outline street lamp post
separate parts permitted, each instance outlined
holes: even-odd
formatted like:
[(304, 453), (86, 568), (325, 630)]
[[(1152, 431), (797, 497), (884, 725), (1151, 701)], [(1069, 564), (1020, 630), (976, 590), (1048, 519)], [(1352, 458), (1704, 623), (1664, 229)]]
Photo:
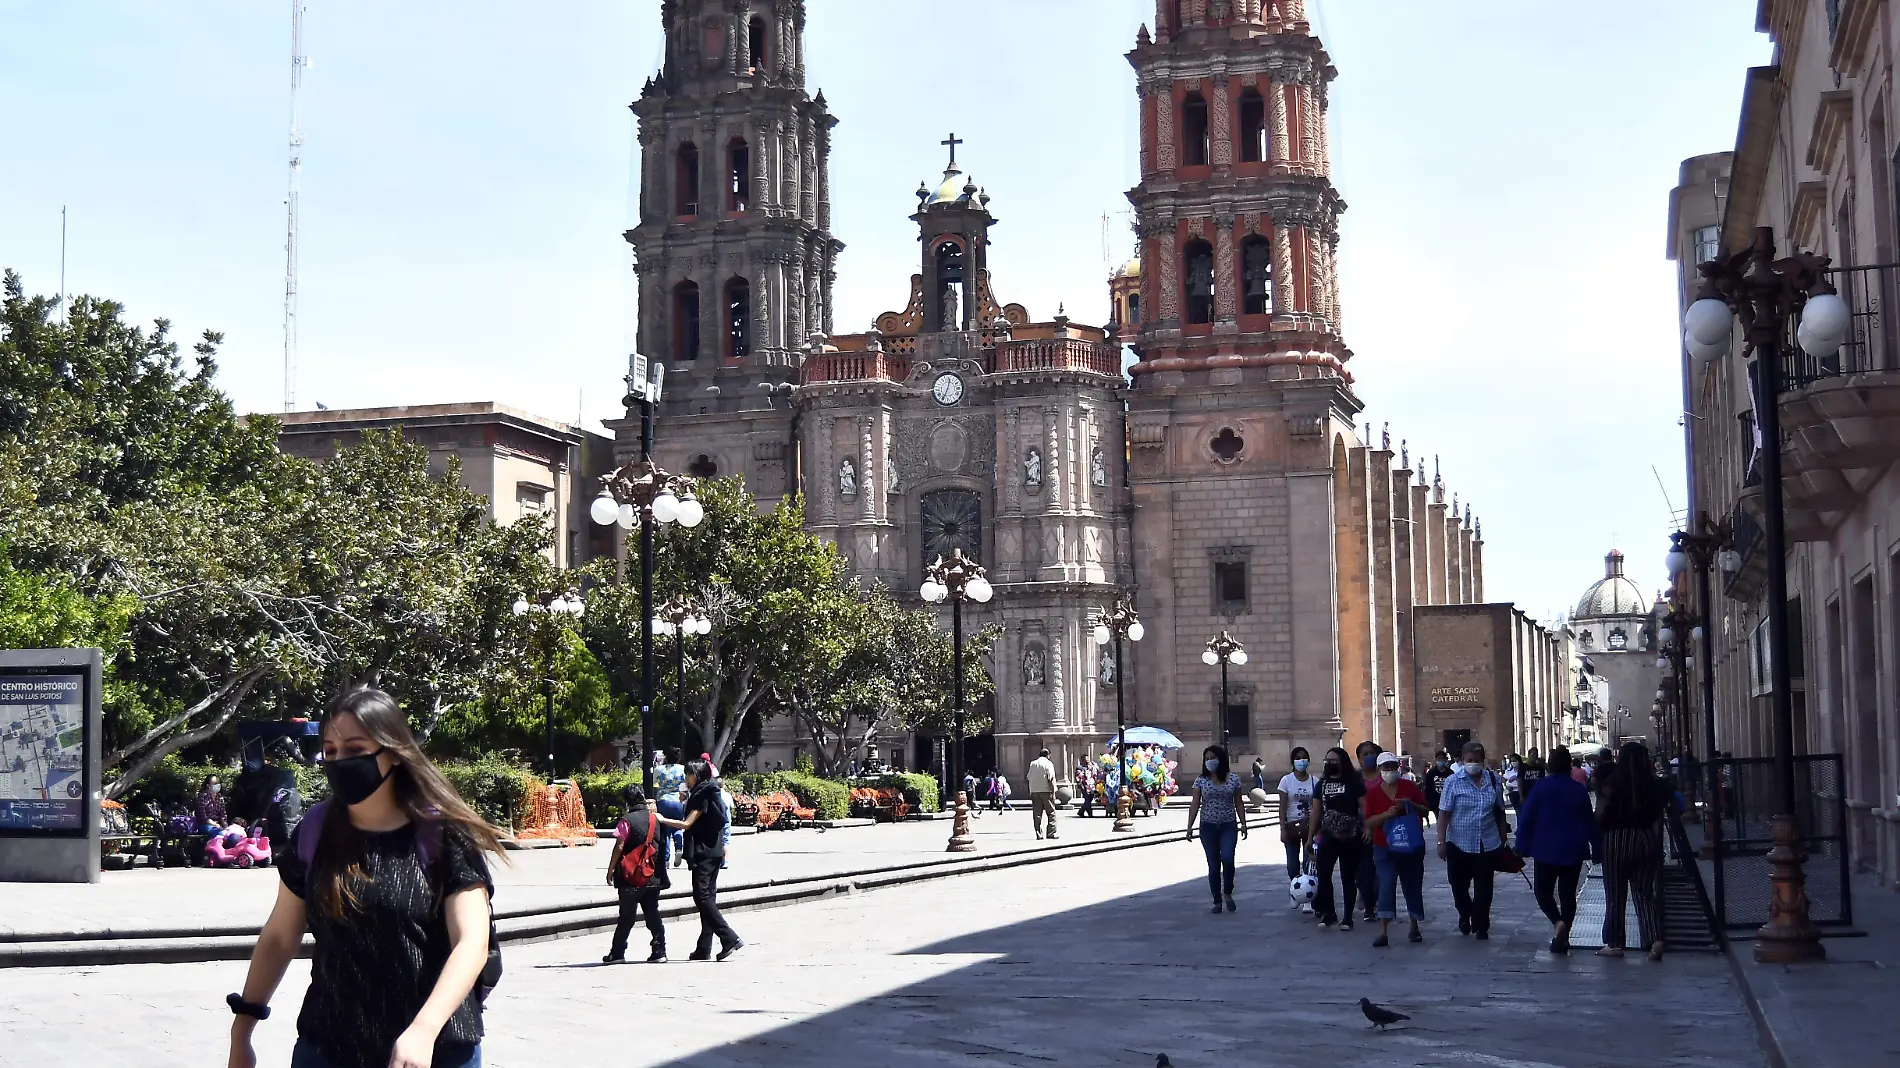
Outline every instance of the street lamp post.
[[(1133, 830), (1131, 793), (1129, 784), (1125, 717), (1124, 680), (1126, 673), (1122, 644), (1124, 638), (1131, 642), (1140, 642), (1145, 630), (1132, 603), (1125, 597), (1120, 597), (1104, 614), (1094, 627), (1093, 636), (1098, 645), (1114, 644), (1116, 669), (1115, 678), (1117, 706), (1119, 781), (1116, 819), (1112, 829), (1116, 832), (1129, 832)], [(1223, 706), (1222, 717), (1224, 722), (1225, 710)]]
[(521, 617), (536, 614), (546, 620), (550, 627), (543, 628), (542, 638), (544, 671), (543, 677), (544, 714), (548, 778), (551, 783), (557, 776), (555, 763), (554, 692), (554, 640), (552, 625), (558, 617), (571, 617), (577, 619), (584, 614), (584, 603), (578, 595), (564, 590), (544, 600), (529, 601), (526, 596), (518, 597), (511, 607), (514, 615)]
[[(703, 506), (693, 497), (693, 480), (667, 473), (652, 461), (653, 411), (659, 397), (663, 371), (650, 378), (637, 373), (627, 376), (628, 392), (623, 402), (627, 408), (641, 408), (641, 460), (627, 463), (602, 477), (602, 491), (590, 507), (590, 517), (602, 527), (618, 523), (624, 531), (639, 522), (641, 551), (641, 643), (642, 671), (641, 727), (643, 783), (650, 796), (654, 786), (652, 771), (653, 636), (652, 571), (654, 525), (678, 522), (683, 529), (696, 528), (704, 517)], [(634, 358), (636, 371), (647, 363), (644, 357)]]
[(686, 714), (684, 700), (684, 643), (689, 636), (702, 636), (710, 633), (712, 625), (699, 606), (690, 598), (676, 595), (661, 606), (651, 621), (656, 632), (675, 637), (676, 657), (676, 690), (675, 707), (680, 744), (685, 747)]
[[(1247, 653), (1242, 645), (1223, 629), (1216, 637), (1209, 640), (1202, 655), (1203, 662), (1211, 666), (1218, 664), (1220, 668), (1220, 705), (1217, 714), (1217, 725), (1216, 734), (1220, 745), (1225, 749), (1228, 743), (1228, 730), (1227, 719), (1229, 682), (1228, 665), (1242, 666), (1247, 662)], [(1119, 692), (1120, 661), (1117, 649), (1117, 679)]]
[(1703, 717), (1705, 811), (1706, 815), (1705, 853), (1711, 860), (1720, 856), (1721, 806), (1717, 741), (1714, 677), (1713, 636), (1709, 625), (1713, 614), (1711, 573), (1719, 553), (1726, 551), (1732, 540), (1732, 527), (1728, 520), (1715, 521), (1705, 511), (1698, 516), (1696, 533), (1678, 532), (1674, 535), (1675, 544), (1666, 560), (1672, 578), (1688, 565), (1695, 568), (1698, 600), (1701, 608), (1701, 618), (1691, 632), (1702, 664), (1700, 675)]
[(1761, 473), (1764, 536), (1762, 548), (1767, 558), (1766, 606), (1779, 795), (1769, 862), (1773, 892), (1769, 921), (1759, 930), (1754, 955), (1762, 963), (1789, 963), (1825, 959), (1819, 932), (1810, 919), (1803, 867), (1805, 859), (1798, 822), (1787, 592), (1787, 551), (1782, 480), (1782, 437), (1778, 404), (1782, 381), (1782, 350), (1791, 313), (1800, 313), (1794, 338), (1802, 351), (1819, 360), (1835, 356), (1852, 326), (1852, 312), (1825, 277), (1828, 258), (1801, 252), (1776, 260), (1774, 232), (1771, 227), (1756, 227), (1750, 249), (1699, 265), (1704, 280), (1697, 299), (1685, 312), (1685, 346), (1702, 363), (1719, 359), (1730, 352), (1734, 320), (1739, 317), (1747, 347), (1755, 353), (1753, 384)]
[[(1403, 751), (1402, 740), (1402, 730), (1397, 717), (1397, 694), (1393, 688), (1389, 687), (1383, 692), (1383, 703), (1386, 714), (1392, 720), (1394, 729), (1394, 737), (1391, 751), (1402, 755)], [(1378, 732), (1375, 724), (1374, 741), (1377, 741)]]
[(954, 740), (951, 755), (952, 786), (957, 798), (952, 836), (946, 849), (951, 852), (975, 851), (975, 843), (969, 827), (969, 798), (962, 788), (963, 742), (965, 727), (962, 609), (964, 602), (987, 603), (995, 593), (982, 567), (964, 555), (960, 549), (953, 549), (948, 560), (940, 556), (926, 569), (925, 578), (919, 594), (926, 603), (939, 604), (949, 600), (952, 608), (953, 670), (953, 726)]

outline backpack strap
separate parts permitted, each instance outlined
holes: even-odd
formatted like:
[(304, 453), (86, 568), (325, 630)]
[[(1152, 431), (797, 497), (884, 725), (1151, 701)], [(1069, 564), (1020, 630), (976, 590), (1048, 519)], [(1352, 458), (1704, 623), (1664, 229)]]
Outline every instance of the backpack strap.
[(314, 803), (299, 824), (295, 842), (295, 853), (307, 871), (312, 866), (324, 827), (325, 820), (328, 810), (328, 799)]

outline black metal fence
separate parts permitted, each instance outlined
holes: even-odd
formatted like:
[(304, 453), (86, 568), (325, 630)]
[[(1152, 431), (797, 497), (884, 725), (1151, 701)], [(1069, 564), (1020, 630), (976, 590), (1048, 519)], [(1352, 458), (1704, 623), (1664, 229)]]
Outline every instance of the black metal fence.
[[(1772, 847), (1772, 821), (1780, 808), (1781, 794), (1774, 757), (1724, 758), (1715, 762), (1721, 792), (1715, 807), (1719, 817), (1711, 836), (1714, 856), (1714, 907), (1721, 926), (1733, 930), (1759, 927), (1769, 919), (1772, 890), (1767, 856)], [(1797, 826), (1807, 858), (1804, 870), (1812, 922), (1822, 926), (1852, 925), (1846, 806), (1842, 758), (1837, 753), (1795, 756)]]

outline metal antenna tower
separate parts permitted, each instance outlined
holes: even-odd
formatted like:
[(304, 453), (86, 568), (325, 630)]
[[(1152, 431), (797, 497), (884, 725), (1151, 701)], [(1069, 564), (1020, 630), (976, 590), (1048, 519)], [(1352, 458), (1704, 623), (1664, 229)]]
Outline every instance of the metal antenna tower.
[(302, 46), (302, 26), (306, 0), (290, 0), (292, 41), (287, 211), (286, 265), (283, 321), (284, 411), (293, 411), (295, 401), (297, 330), (299, 207), (299, 181), (303, 140), (300, 115), (300, 91), (303, 73), (309, 63)]

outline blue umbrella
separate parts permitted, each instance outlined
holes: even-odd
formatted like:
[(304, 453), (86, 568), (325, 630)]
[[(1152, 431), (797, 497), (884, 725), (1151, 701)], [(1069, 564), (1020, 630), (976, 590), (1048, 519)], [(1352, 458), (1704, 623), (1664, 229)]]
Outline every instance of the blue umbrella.
[[(1168, 731), (1157, 727), (1143, 726), (1126, 728), (1126, 742), (1130, 745), (1159, 745), (1165, 748), (1180, 749), (1184, 744)], [(1121, 741), (1121, 734), (1110, 736), (1108, 742), (1111, 747)]]

